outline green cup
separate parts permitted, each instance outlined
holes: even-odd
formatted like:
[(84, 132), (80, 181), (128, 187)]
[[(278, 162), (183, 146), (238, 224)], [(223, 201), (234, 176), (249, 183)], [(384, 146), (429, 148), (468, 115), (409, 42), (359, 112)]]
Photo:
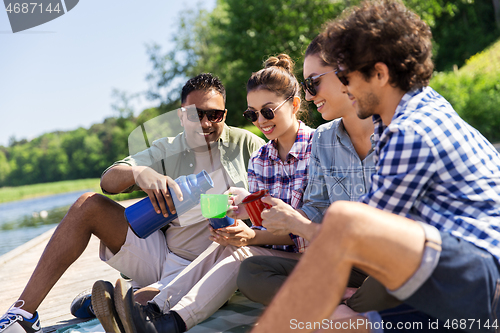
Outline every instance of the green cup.
[(201, 207), (202, 215), (206, 218), (210, 219), (211, 218), (224, 218), (229, 207), (229, 194), (201, 194)]

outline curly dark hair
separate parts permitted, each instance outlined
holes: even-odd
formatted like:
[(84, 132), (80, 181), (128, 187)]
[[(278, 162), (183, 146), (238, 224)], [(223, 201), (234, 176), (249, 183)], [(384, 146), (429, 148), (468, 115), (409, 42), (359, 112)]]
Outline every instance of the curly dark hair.
[(366, 1), (358, 7), (347, 9), (340, 18), (328, 23), (323, 33), (323, 48), (325, 60), (334, 66), (341, 65), (352, 71), (359, 70), (367, 81), (372, 75), (374, 65), (378, 62), (384, 63), (389, 68), (390, 83), (406, 91), (418, 87), (427, 86), (432, 75), (434, 66), (432, 60), (432, 35), (429, 26), (399, 1), (395, 0), (378, 0), (374, 1)]
[(210, 73), (202, 73), (193, 78), (189, 79), (185, 84), (182, 89), (181, 96), (181, 102), (184, 104), (190, 92), (201, 90), (202, 91), (206, 91), (214, 89), (221, 94), (225, 104), (226, 100), (226, 91), (222, 83), (219, 78), (215, 76)]

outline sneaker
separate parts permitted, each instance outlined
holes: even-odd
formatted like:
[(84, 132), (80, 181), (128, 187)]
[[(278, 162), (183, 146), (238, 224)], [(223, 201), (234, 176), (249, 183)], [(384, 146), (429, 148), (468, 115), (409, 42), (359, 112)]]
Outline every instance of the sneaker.
[(107, 281), (98, 280), (93, 285), (91, 298), (93, 311), (106, 332), (121, 333), (125, 332), (114, 307), (114, 289), (112, 284)]
[[(42, 333), (43, 331), (40, 323), (39, 316), (36, 311), (31, 319), (24, 318), (24, 316), (18, 313), (21, 308), (24, 304), (24, 301), (16, 301), (9, 309), (0, 319), (0, 333), (21, 333), (25, 332), (30, 333)], [(19, 302), (20, 306), (16, 306)]]
[(86, 290), (81, 293), (77, 295), (74, 299), (71, 304), (70, 309), (71, 314), (78, 318), (85, 319), (92, 318), (96, 317), (93, 310), (91, 299), (91, 290)]
[(150, 302), (145, 306), (133, 301), (133, 291), (130, 284), (126, 281), (122, 279), (118, 279), (115, 288), (115, 306), (126, 333), (155, 333), (159, 332), (172, 333), (180, 333), (174, 315), (169, 312), (163, 314), (156, 303)]

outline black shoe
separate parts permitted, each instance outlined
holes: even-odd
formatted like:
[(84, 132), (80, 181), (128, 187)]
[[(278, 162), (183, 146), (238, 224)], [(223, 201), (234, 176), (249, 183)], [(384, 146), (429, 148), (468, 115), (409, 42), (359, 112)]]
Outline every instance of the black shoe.
[(119, 279), (116, 284), (115, 289), (115, 306), (126, 333), (156, 333), (160, 332), (165, 333), (180, 333), (173, 314), (169, 313), (162, 313), (158, 306), (154, 302), (149, 303), (145, 306), (133, 301), (133, 291), (129, 283), (122, 279)]
[(114, 290), (113, 286), (110, 282), (99, 280), (94, 283), (92, 290), (92, 294), (91, 298), (93, 311), (106, 332), (121, 333), (125, 332), (115, 309), (114, 302)]

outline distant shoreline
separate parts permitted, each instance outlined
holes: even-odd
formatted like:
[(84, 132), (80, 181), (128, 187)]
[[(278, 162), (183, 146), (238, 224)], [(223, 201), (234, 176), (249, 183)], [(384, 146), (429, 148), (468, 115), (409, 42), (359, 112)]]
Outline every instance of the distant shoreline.
[[(100, 178), (92, 178), (90, 179), (70, 180), (57, 182), (26, 185), (11, 187), (4, 187), (0, 188), (0, 204), (3, 203), (46, 196), (64, 193), (87, 190), (102, 194), (100, 186)], [(115, 200), (125, 200), (142, 196), (145, 194), (141, 192), (136, 192), (129, 194), (122, 194), (107, 196)]]
[[(92, 178), (90, 179), (70, 180), (57, 182), (27, 185), (12, 187), (4, 187), (0, 188), (0, 204), (8, 202), (57, 194), (77, 191), (88, 190), (102, 194), (100, 186), (100, 178)], [(114, 200), (118, 201), (136, 198), (145, 196), (144, 192), (133, 192), (135, 193), (112, 195), (106, 195)], [(500, 153), (500, 143), (493, 143), (493, 145)]]

